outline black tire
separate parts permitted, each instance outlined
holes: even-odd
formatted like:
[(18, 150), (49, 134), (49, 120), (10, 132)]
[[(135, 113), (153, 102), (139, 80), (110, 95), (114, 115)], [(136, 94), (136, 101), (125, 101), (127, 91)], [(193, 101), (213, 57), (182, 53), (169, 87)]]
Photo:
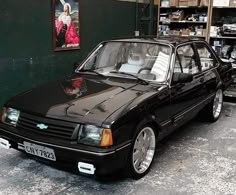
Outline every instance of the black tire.
[(202, 113), (203, 113), (208, 122), (214, 122), (218, 120), (221, 114), (223, 105), (223, 92), (221, 88), (219, 88), (216, 92), (216, 93), (213, 100), (206, 106)]
[[(128, 161), (128, 165), (127, 167), (129, 175), (130, 176), (134, 179), (139, 179), (146, 175), (148, 173), (153, 161), (155, 154), (157, 135), (156, 137), (157, 134), (154, 127), (152, 125), (148, 124), (147, 124), (138, 129), (137, 133), (133, 140), (131, 149), (129, 154)], [(144, 145), (141, 143), (141, 139), (145, 137), (145, 132), (146, 134), (146, 138), (149, 138), (149, 140), (147, 139), (145, 144)], [(134, 159), (137, 153), (138, 149), (137, 150), (139, 144), (140, 145), (139, 152), (140, 158), (138, 159)], [(142, 167), (143, 166), (142, 170), (141, 168), (139, 169), (138, 167)]]

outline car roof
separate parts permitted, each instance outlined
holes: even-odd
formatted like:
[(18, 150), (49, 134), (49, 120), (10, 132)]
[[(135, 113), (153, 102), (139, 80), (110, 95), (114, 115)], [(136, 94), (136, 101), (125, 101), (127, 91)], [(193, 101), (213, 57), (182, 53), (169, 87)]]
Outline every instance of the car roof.
[(111, 40), (114, 41), (132, 42), (139, 42), (152, 43), (156, 43), (169, 44), (175, 46), (185, 43), (195, 41), (204, 41), (204, 40), (199, 38), (188, 36), (190, 37), (172, 36), (140, 36), (138, 37), (129, 37), (117, 39)]

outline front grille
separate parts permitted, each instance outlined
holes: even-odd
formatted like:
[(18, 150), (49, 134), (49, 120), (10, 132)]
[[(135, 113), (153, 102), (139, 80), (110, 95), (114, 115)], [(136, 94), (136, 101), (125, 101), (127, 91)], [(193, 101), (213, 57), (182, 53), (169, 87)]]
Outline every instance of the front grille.
[[(30, 134), (39, 135), (48, 137), (52, 137), (62, 139), (71, 140), (74, 131), (77, 126), (77, 124), (72, 122), (58, 120), (50, 118), (41, 117), (28, 114), (24, 113), (21, 112), (19, 119), (17, 123), (17, 129), (18, 129), (20, 133), (29, 135)], [(36, 126), (39, 124), (43, 124), (49, 127), (46, 128), (48, 129), (41, 129)]]

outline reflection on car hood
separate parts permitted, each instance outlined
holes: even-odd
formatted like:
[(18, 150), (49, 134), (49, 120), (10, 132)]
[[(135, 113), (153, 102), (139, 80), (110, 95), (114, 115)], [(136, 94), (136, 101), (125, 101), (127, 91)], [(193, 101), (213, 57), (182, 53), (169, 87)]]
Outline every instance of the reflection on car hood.
[(138, 85), (135, 80), (127, 79), (120, 79), (109, 78), (105, 79), (101, 77), (87, 76), (78, 76), (59, 81), (54, 81), (39, 87), (33, 89), (23, 94), (14, 97), (7, 105), (19, 109), (24, 112), (33, 113), (60, 119), (74, 121), (83, 123), (83, 122), (101, 125), (104, 120), (123, 105), (128, 104), (142, 94), (147, 86)]

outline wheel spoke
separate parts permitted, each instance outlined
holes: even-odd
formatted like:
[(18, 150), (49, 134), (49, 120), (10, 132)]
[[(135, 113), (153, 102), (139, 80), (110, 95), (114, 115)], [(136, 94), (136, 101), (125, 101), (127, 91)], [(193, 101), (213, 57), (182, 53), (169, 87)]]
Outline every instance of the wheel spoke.
[(142, 158), (142, 154), (141, 151), (137, 150), (136, 150), (133, 155), (133, 160), (134, 162), (137, 161), (137, 160)]
[(147, 151), (148, 149), (149, 148), (151, 143), (150, 144), (150, 139), (152, 138), (148, 137), (145, 141), (144, 146)]
[(143, 144), (140, 140), (136, 140), (135, 144), (134, 149), (141, 150), (143, 146)]
[(142, 132), (141, 136), (140, 137), (140, 143), (141, 141), (143, 145), (145, 142), (146, 136), (146, 132)]
[(149, 165), (149, 163), (145, 162), (144, 161), (141, 165), (141, 168), (145, 170), (148, 169)]
[(138, 160), (134, 161), (134, 167), (139, 170), (141, 162), (141, 159), (136, 159)]

